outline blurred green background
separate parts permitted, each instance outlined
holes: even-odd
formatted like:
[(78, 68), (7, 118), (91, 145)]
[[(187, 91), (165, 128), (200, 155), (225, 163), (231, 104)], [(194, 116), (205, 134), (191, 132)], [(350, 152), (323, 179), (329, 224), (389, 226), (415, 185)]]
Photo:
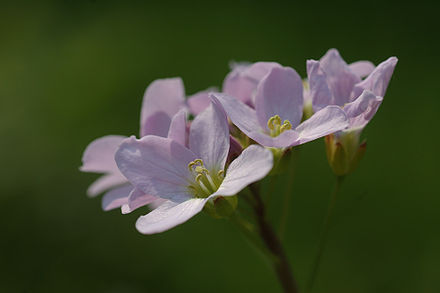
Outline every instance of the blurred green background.
[[(364, 133), (368, 140), (368, 149), (359, 169), (346, 180), (336, 208), (328, 242), (314, 292), (440, 292), (440, 199), (438, 190), (439, 160), (439, 80), (438, 6), (421, 0), (415, 3), (373, 1), (363, 2), (354, 1), (321, 3), (314, 1), (279, 2), (259, 1), (118, 1), (97, 1), (0, 2), (0, 148), (1, 152), (0, 219), (0, 292), (278, 292), (280, 288), (272, 271), (229, 222), (210, 218), (203, 214), (168, 232), (145, 237), (135, 230), (134, 222), (146, 209), (122, 216), (119, 211), (102, 212), (100, 198), (89, 199), (84, 192), (97, 175), (78, 172), (82, 153), (89, 141), (107, 134), (137, 135), (142, 95), (147, 85), (156, 78), (182, 76), (188, 94), (212, 86), (220, 86), (231, 61), (276, 61), (294, 68), (304, 77), (306, 58), (320, 58), (330, 47), (338, 48), (346, 61), (370, 60), (377, 64), (394, 54), (399, 61), (382, 107)], [(300, 286), (304, 287), (310, 268), (334, 179), (326, 161), (323, 139), (301, 147), (293, 188), (285, 245)], [(271, 198), (270, 216), (276, 226), (288, 177), (284, 174), (275, 179), (275, 193), (266, 196)]]

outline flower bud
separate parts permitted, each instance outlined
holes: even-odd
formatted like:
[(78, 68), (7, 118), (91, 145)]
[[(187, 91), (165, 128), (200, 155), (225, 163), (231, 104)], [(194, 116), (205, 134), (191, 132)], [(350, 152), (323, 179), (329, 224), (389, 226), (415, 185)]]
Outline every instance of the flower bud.
[(204, 208), (204, 212), (205, 211), (211, 216), (218, 219), (223, 218), (227, 218), (232, 215), (235, 211), (237, 207), (238, 201), (237, 196), (220, 196), (216, 198), (207, 202)]
[(328, 135), (325, 139), (327, 158), (330, 165), (335, 175), (340, 176), (346, 175), (354, 171), (365, 152), (366, 148), (366, 140), (359, 144), (360, 134), (361, 130), (352, 130), (348, 131), (344, 131)]

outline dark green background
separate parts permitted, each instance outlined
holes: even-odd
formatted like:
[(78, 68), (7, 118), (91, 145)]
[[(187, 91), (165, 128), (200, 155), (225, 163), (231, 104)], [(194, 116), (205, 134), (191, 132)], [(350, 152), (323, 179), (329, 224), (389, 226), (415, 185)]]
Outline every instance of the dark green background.
[[(98, 176), (78, 172), (83, 149), (95, 138), (109, 134), (137, 135), (142, 95), (147, 85), (156, 78), (182, 76), (188, 94), (212, 86), (220, 86), (231, 60), (244, 61), (272, 60), (293, 67), (305, 77), (305, 59), (321, 57), (330, 47), (338, 48), (347, 62), (365, 59), (378, 63), (394, 55), (399, 61), (382, 107), (363, 135), (368, 138), (368, 149), (359, 169), (346, 179), (337, 207), (315, 292), (329, 293), (376, 292), (440, 292), (440, 199), (438, 189), (439, 112), (438, 7), (427, 2), (350, 1), (321, 4), (316, 1), (280, 2), (275, 1), (159, 2), (125, 1), (96, 1), (23, 2), (19, 1), (2, 2), (0, 9), (0, 179), (0, 292), (276, 292), (280, 290), (273, 273), (230, 223), (200, 215), (181, 226), (160, 235), (144, 236), (135, 231), (134, 222), (145, 210), (122, 216), (119, 211), (102, 212), (99, 198), (86, 198), (85, 189)], [(300, 286), (304, 288), (334, 179), (326, 162), (323, 140), (318, 140), (301, 148), (290, 206), (291, 210), (285, 239), (287, 250)], [(275, 179), (275, 194), (265, 195), (271, 198), (271, 218), (276, 225), (287, 178), (283, 175)]]

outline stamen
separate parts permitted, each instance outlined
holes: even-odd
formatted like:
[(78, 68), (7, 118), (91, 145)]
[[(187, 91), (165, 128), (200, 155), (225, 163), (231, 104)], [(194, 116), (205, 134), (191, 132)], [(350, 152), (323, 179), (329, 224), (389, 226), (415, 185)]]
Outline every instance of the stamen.
[(188, 187), (189, 191), (197, 198), (205, 198), (214, 193), (218, 189), (224, 178), (224, 171), (220, 170), (217, 172), (210, 173), (207, 168), (204, 167), (204, 162), (200, 159), (196, 159), (188, 164), (188, 170), (192, 173), (194, 177), (194, 181), (190, 180)]
[(274, 115), (268, 120), (267, 125), (270, 131), (269, 132), (272, 137), (275, 137), (279, 135), (286, 130), (292, 129), (292, 126), (289, 120), (284, 120), (283, 124), (281, 126), (281, 117), (278, 115)]
[(288, 130), (292, 129), (292, 126), (289, 120), (285, 120), (283, 124), (284, 125), (281, 125), (280, 129), (280, 133), (285, 132), (283, 131)]

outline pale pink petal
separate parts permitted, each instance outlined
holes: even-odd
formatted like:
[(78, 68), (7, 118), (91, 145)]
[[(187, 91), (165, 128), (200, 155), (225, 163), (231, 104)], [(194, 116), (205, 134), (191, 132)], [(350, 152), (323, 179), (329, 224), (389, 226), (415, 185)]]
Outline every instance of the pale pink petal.
[(172, 228), (185, 222), (202, 210), (207, 199), (190, 199), (179, 203), (177, 202), (167, 201), (146, 215), (139, 217), (136, 223), (136, 227), (139, 232), (143, 234), (154, 234), (163, 232)]
[(228, 116), (235, 125), (244, 133), (249, 137), (260, 144), (269, 147), (287, 147), (297, 139), (298, 135), (293, 131), (289, 130), (276, 137), (272, 137), (264, 132), (257, 119), (256, 113), (253, 109), (241, 102), (227, 95), (215, 93), (211, 95), (212, 99), (219, 102), (223, 107)]
[(104, 175), (99, 178), (94, 182), (91, 184), (87, 190), (87, 195), (91, 197), (94, 197), (103, 192), (111, 188), (127, 183), (129, 181), (119, 172), (117, 173), (113, 173)]
[(350, 70), (360, 78), (362, 78), (366, 77), (375, 69), (375, 65), (372, 62), (368, 61), (359, 61), (349, 64), (349, 66)]
[(223, 92), (249, 105), (253, 103), (253, 97), (257, 87), (262, 78), (269, 73), (272, 68), (277, 67), (281, 67), (278, 63), (272, 62), (258, 62), (253, 64), (247, 65), (240, 65), (235, 67), (226, 77), (223, 83)]
[(347, 104), (343, 108), (349, 118), (349, 129), (364, 128), (373, 117), (374, 116), (383, 100), (383, 98), (379, 96), (375, 96), (372, 92), (365, 90), (354, 102)]
[(335, 104), (341, 106), (348, 102), (349, 102), (354, 86), (356, 83), (360, 82), (360, 78), (352, 72), (346, 63), (342, 58), (339, 53), (336, 49), (330, 49), (320, 60), (320, 66), (326, 75), (327, 81), (328, 84), (333, 96)]
[(113, 209), (118, 208), (128, 203), (128, 197), (133, 188), (130, 184), (127, 184), (113, 189), (105, 193), (102, 199), (102, 207), (104, 211), (108, 211)]
[(352, 118), (360, 115), (364, 113), (368, 108), (370, 104), (373, 100), (376, 100), (376, 96), (371, 92), (367, 90), (365, 90), (354, 102), (348, 103), (343, 107), (343, 109), (346, 113), (348, 118)]
[(215, 88), (211, 88), (206, 90), (197, 93), (188, 97), (187, 101), (191, 114), (196, 115), (197, 115), (204, 110), (210, 105), (210, 102), (209, 93), (213, 92), (218, 90)]
[(251, 132), (247, 135), (256, 142), (263, 146), (268, 147), (283, 148), (291, 146), (294, 142), (298, 140), (298, 133), (294, 130), (287, 130), (275, 137), (273, 137), (267, 134), (260, 131), (258, 132)]
[(180, 78), (170, 78), (166, 79), (161, 79), (153, 81), (148, 87), (144, 95), (141, 113), (141, 130), (140, 132), (141, 136), (152, 134), (165, 137), (167, 134), (170, 121), (171, 123), (171, 118), (184, 106), (185, 100), (185, 95), (183, 83)]
[(122, 208), (122, 213), (125, 214), (130, 213), (138, 208), (152, 203), (159, 199), (160, 198), (150, 195), (146, 194), (142, 191), (141, 190), (136, 188), (132, 189), (129, 195), (126, 203)]
[(210, 107), (198, 115), (192, 123), (190, 128), (189, 147), (198, 157), (203, 160), (205, 167), (209, 170), (220, 170), (224, 167), (228, 153), (230, 144), (229, 140), (229, 127), (226, 115), (219, 102), (213, 101)]
[(210, 96), (213, 100), (217, 100), (221, 104), (227, 115), (236, 126), (242, 131), (246, 134), (256, 131), (263, 131), (259, 124), (255, 110), (251, 108), (242, 102), (228, 95), (223, 94), (219, 93), (214, 93)]
[(181, 109), (173, 118), (170, 125), (167, 137), (174, 140), (179, 143), (185, 146), (186, 145), (187, 137), (187, 122), (186, 118), (187, 114), (185, 109)]
[(79, 169), (84, 172), (109, 173), (119, 173), (119, 171), (114, 160), (114, 155), (117, 149), (124, 139), (128, 138), (124, 136), (114, 135), (109, 135), (97, 139), (93, 141), (89, 144), (84, 152), (82, 159), (83, 164)]
[(376, 96), (384, 97), (387, 88), (395, 67), (398, 61), (397, 57), (390, 57), (385, 61), (378, 65), (372, 73), (363, 81), (357, 84), (356, 85), (354, 91), (354, 98), (360, 95), (364, 90), (368, 90), (372, 92)]
[(255, 145), (251, 145), (242, 152), (240, 156), (231, 163), (226, 172), (226, 175), (222, 183), (217, 191), (209, 197), (210, 199), (217, 196), (231, 196), (236, 194), (248, 185), (265, 177), (269, 173), (273, 166), (273, 156), (271, 151), (260, 146)]
[(307, 60), (307, 69), (309, 85), (310, 90), (308, 91), (312, 101), (313, 109), (315, 112), (327, 106), (335, 103), (331, 92), (328, 86), (325, 73), (321, 70), (319, 62), (314, 60)]
[(115, 155), (115, 159), (120, 170), (135, 187), (147, 194), (167, 199), (178, 199), (187, 198), (191, 196), (187, 188), (189, 178), (192, 178), (188, 166), (189, 163), (197, 158), (191, 151), (180, 144), (168, 138), (164, 138), (155, 136), (146, 136), (138, 140), (133, 137), (125, 140), (121, 145)]
[(294, 128), (300, 123), (303, 111), (303, 87), (301, 78), (296, 71), (289, 67), (274, 67), (261, 81), (258, 86), (257, 89), (255, 101), (255, 107), (259, 123), (263, 129), (267, 129), (267, 123), (269, 119), (275, 115), (279, 115), (283, 121), (288, 119)]
[(295, 129), (299, 134), (298, 140), (294, 145), (302, 144), (346, 128), (348, 125), (348, 120), (344, 111), (340, 107), (336, 106), (329, 106), (315, 113), (313, 116), (302, 123)]

